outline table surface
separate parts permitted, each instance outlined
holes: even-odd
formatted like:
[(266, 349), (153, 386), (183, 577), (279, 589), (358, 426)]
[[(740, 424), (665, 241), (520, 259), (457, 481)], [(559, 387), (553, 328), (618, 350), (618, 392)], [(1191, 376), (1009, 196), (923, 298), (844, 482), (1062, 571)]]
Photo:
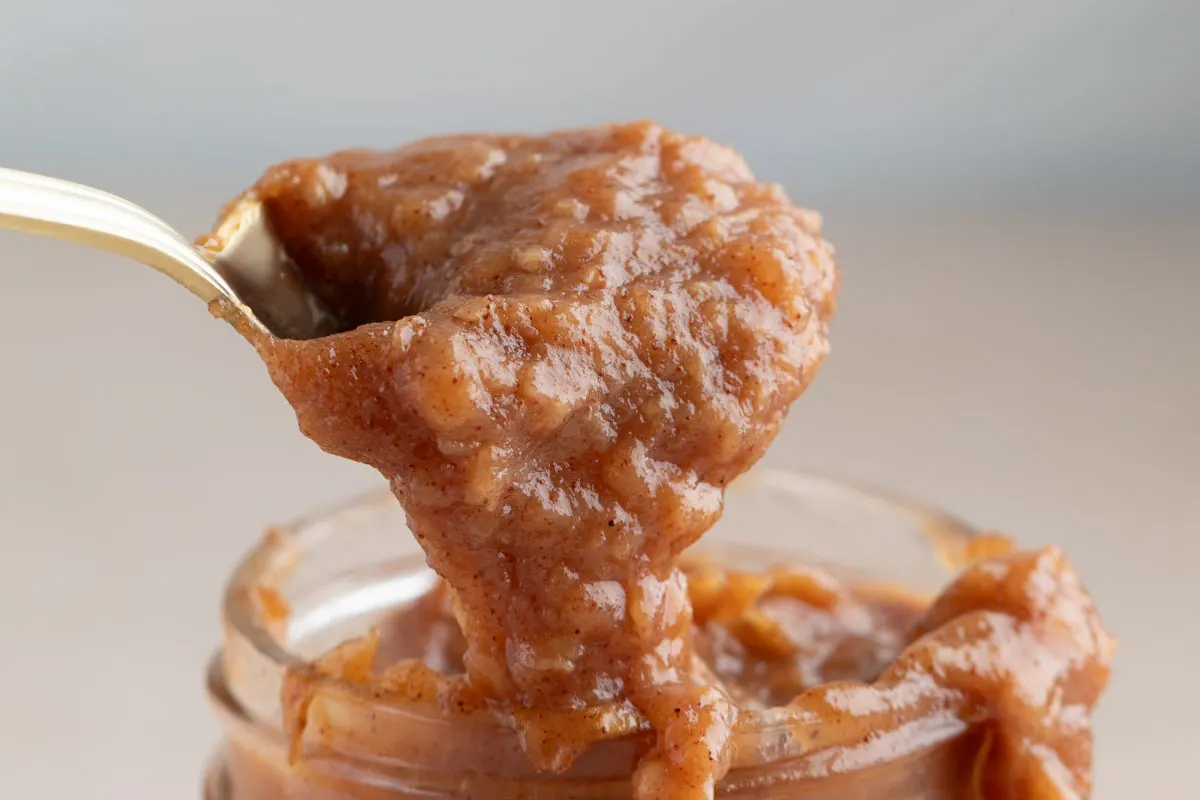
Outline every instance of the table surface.
[[(1161, 797), (1200, 797), (1195, 757), (1200, 700), (1190, 675), (1200, 655), (1197, 484), (1200, 479), (1200, 247), (1189, 223), (928, 216), (832, 225), (845, 279), (832, 357), (767, 457), (770, 463), (852, 477), (930, 501), (1028, 544), (1059, 543), (1071, 554), (1120, 642), (1115, 676), (1097, 719), (1098, 798), (1127, 798), (1151, 788)], [(110, 797), (132, 800), (197, 797), (202, 763), (220, 735), (203, 697), (201, 673), (218, 635), (217, 598), (227, 570), (265, 525), (380, 484), (368, 469), (325, 456), (304, 439), (249, 348), (180, 289), (146, 269), (60, 243), (2, 234), (0, 252), (0, 622), (4, 629), (0, 684), (7, 687), (0, 737), (0, 795), (7, 797)], [(189, 230), (202, 229), (209, 211), (178, 205), (166, 216)]]

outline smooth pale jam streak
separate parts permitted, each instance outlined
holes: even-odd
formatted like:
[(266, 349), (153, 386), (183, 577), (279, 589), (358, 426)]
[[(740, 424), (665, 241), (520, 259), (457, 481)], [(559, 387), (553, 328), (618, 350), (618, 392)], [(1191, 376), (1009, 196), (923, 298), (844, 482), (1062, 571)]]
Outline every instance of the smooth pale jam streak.
[[(540, 769), (561, 770), (596, 740), (648, 722), (658, 740), (633, 777), (638, 797), (709, 797), (728, 764), (739, 703), (697, 655), (693, 610), (678, 556), (718, 519), (726, 485), (758, 460), (825, 356), (837, 282), (832, 249), (819, 235), (819, 216), (791, 204), (777, 186), (759, 183), (733, 150), (641, 122), (539, 136), (463, 136), (428, 139), (391, 152), (355, 151), (277, 165), (251, 191), (312, 289), (341, 317), (348, 332), (312, 341), (261, 340), (257, 346), (276, 384), (295, 408), (303, 431), (327, 451), (374, 466), (387, 476), (432, 567), (447, 581), (464, 642), (460, 706), (472, 698), (509, 720), (523, 734), (526, 753)], [(1042, 642), (1021, 626), (997, 634), (1000, 617), (986, 614), (931, 631), (929, 640)], [(930, 687), (945, 683), (971, 712), (987, 716), (991, 707), (959, 673), (924, 671)], [(935, 660), (917, 649), (882, 674), (882, 688), (845, 689), (878, 695)], [(1001, 738), (1006, 759), (1023, 745)], [(829, 689), (819, 708), (838, 714)]]

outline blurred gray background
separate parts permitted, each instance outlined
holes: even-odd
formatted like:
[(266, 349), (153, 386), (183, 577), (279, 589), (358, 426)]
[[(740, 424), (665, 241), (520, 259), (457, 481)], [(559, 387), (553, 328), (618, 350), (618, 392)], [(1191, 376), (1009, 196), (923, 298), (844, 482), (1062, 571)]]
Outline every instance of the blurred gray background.
[[(705, 0), (577, 2), (72, 2), (0, 3), (0, 163), (94, 184), (144, 204), (190, 235), (206, 229), (218, 207), (277, 159), (456, 130), (534, 130), (646, 116), (736, 145), (761, 176), (784, 183), (795, 200), (823, 211), (843, 267), (844, 287), (832, 358), (767, 459), (889, 486), (1013, 534), (1025, 544), (1060, 543), (1071, 553), (1121, 642), (1116, 677), (1098, 718), (1098, 798), (1200, 797), (1192, 668), (1200, 657), (1197, 487), (1200, 471), (1200, 1), (1154, 0), (831, 2)], [(216, 600), (228, 568), (264, 526), (380, 483), (367, 469), (326, 457), (304, 440), (249, 349), (182, 290), (143, 267), (55, 242), (0, 232), (0, 684), (7, 688), (0, 734), (0, 796), (136, 800), (197, 797), (202, 763), (220, 735), (202, 699), (201, 669), (219, 634)]]

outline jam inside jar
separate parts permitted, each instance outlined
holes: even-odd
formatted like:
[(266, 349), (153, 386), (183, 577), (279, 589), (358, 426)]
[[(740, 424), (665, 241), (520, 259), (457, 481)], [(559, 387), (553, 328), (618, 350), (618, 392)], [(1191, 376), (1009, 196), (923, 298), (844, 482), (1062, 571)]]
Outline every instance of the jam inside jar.
[[(235, 570), (223, 599), (224, 642), (208, 671), (208, 689), (227, 735), (205, 778), (205, 800), (453, 798), (629, 798), (634, 765), (647, 746), (644, 735), (627, 736), (597, 743), (561, 774), (538, 774), (524, 754), (516, 733), (485, 714), (455, 715), (333, 678), (316, 678), (301, 741), (290, 741), (284, 730), (283, 697), (288, 674), (401, 613), (438, 585), (412, 537), (404, 535), (404, 514), (390, 493), (383, 492), (270, 532)], [(869, 587), (920, 604), (934, 597), (949, 581), (976, 533), (964, 523), (928, 508), (821, 477), (760, 467), (730, 486), (723, 517), (695, 550), (721, 567), (751, 574), (780, 565), (815, 567), (849, 585)], [(940, 715), (882, 737), (866, 736), (858, 744), (822, 747), (799, 737), (770, 704), (743, 712), (734, 740), (733, 765), (716, 790), (722, 798), (969, 798), (981, 748), (987, 747), (987, 731)]]

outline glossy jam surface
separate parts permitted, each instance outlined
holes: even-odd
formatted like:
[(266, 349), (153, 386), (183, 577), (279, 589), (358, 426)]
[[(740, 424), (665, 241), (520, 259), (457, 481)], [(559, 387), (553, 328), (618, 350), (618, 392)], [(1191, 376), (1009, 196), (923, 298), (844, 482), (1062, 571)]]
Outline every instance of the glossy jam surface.
[[(564, 772), (597, 742), (649, 730), (654, 738), (631, 777), (639, 799), (710, 797), (733, 758), (731, 735), (757, 711), (772, 714), (812, 749), (882, 741), (939, 714), (995, 728), (981, 781), (997, 797), (1069, 797), (1086, 795), (1090, 778), (1090, 708), (1106, 677), (1109, 646), (1074, 575), (1056, 552), (1009, 555), (975, 565), (920, 618), (863, 598), (814, 570), (752, 576), (679, 561), (681, 554), (720, 516), (724, 487), (759, 458), (825, 356), (837, 281), (831, 249), (819, 236), (819, 217), (790, 203), (778, 187), (758, 182), (737, 154), (711, 142), (640, 122), (537, 136), (461, 136), (425, 140), (391, 152), (355, 151), (277, 165), (251, 190), (311, 288), (341, 317), (347, 332), (311, 341), (260, 340), (259, 351), (306, 433), (327, 451), (374, 466), (387, 476), (431, 565), (447, 582), (419, 653), (394, 653), (386, 630), (346, 644), (317, 662), (317, 672), (436, 705), (444, 714), (488, 712), (515, 729), (534, 768)], [(308, 722), (309, 682), (301, 675), (287, 687), (288, 730), (297, 738)]]

